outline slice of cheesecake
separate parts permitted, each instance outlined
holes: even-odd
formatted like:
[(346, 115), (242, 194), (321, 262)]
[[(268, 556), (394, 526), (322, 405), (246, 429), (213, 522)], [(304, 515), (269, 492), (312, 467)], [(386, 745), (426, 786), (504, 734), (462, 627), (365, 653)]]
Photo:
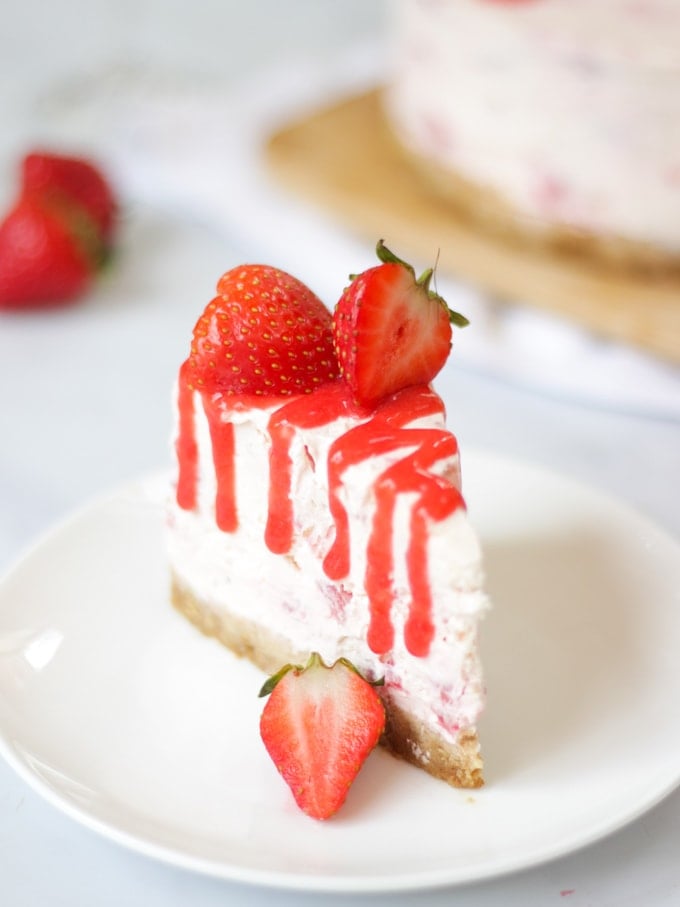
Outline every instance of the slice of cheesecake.
[(337, 308), (335, 328), (325, 307), (288, 275), (257, 265), (228, 271), (195, 330), (191, 354), (179, 371), (176, 400), (177, 483), (169, 517), (169, 554), (173, 577), (173, 604), (201, 629), (272, 674), (285, 662), (304, 662), (315, 651), (328, 663), (346, 657), (370, 680), (380, 680), (387, 721), (383, 742), (391, 751), (458, 787), (476, 787), (484, 783), (476, 726), (485, 699), (477, 639), (478, 623), (486, 608), (479, 543), (468, 521), (460, 487), (459, 453), (455, 437), (446, 429), (443, 403), (428, 383), (420, 381), (384, 391), (374, 400), (343, 355), (347, 305)]

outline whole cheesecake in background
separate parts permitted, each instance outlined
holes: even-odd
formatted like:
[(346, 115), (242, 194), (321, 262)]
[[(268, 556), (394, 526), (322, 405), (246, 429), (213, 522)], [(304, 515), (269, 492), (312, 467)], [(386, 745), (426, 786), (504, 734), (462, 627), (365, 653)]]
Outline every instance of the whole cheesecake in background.
[[(476, 725), (486, 699), (478, 648), (478, 623), (487, 610), (479, 542), (468, 519), (461, 491), (458, 441), (445, 426), (444, 404), (428, 381), (448, 356), (455, 315), (429, 287), (430, 270), (417, 281), (411, 268), (384, 251), (382, 263), (352, 279), (336, 308), (335, 317), (294, 277), (268, 266), (247, 265), (227, 271), (194, 330), (191, 353), (179, 370), (175, 407), (177, 467), (175, 492), (169, 511), (168, 544), (175, 606), (203, 631), (271, 674), (287, 662), (304, 662), (315, 652), (328, 664), (346, 658), (371, 682), (385, 681), (379, 688), (387, 718), (383, 742), (395, 753), (457, 787), (479, 787), (484, 780)], [(415, 348), (423, 354), (416, 365), (408, 360)]]
[(576, 252), (619, 267), (655, 270), (680, 269), (680, 5), (674, 0), (599, 0), (589, 3), (572, 0), (402, 0), (395, 6), (393, 71), (385, 93), (385, 110), (391, 129), (429, 189), (489, 230), (513, 240)]

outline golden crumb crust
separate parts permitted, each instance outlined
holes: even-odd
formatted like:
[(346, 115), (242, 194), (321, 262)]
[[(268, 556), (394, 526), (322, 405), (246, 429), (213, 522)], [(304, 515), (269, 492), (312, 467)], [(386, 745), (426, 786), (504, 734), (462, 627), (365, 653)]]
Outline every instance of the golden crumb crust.
[(515, 245), (591, 262), (620, 273), (625, 272), (653, 277), (680, 273), (680, 255), (649, 243), (633, 240), (612, 234), (599, 234), (560, 223), (535, 220), (524, 215), (492, 188), (474, 182), (454, 170), (450, 170), (399, 145), (398, 138), (391, 136), (396, 150), (421, 182), (422, 189), (450, 206), (458, 214), (485, 231)]
[[(483, 785), (483, 766), (477, 734), (472, 730), (462, 733), (456, 743), (452, 744), (436, 734), (423, 728), (413, 719), (385, 696), (386, 726), (381, 742), (392, 753), (455, 787), (462, 788), (477, 788)], [(216, 639), (238, 656), (246, 658), (266, 673), (273, 673), (286, 663), (305, 663), (309, 652), (295, 651), (287, 640), (256, 623), (223, 611), (217, 612), (198, 598), (174, 575), (171, 587), (171, 598), (173, 606), (206, 635)]]

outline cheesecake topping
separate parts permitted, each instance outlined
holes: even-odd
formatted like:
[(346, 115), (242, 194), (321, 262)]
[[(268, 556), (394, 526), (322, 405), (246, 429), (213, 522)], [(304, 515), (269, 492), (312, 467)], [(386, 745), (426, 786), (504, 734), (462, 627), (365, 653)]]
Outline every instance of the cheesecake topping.
[[(243, 266), (225, 274), (218, 284), (218, 297), (209, 304), (195, 327), (191, 354), (180, 370), (178, 398), (179, 417), (176, 450), (179, 463), (177, 502), (186, 511), (197, 505), (197, 451), (194, 406), (201, 405), (208, 420), (216, 479), (215, 518), (219, 529), (230, 534), (239, 528), (234, 416), (251, 408), (271, 410), (267, 427), (270, 441), (267, 518), (263, 541), (274, 554), (288, 555), (305, 516), (297, 512), (292, 488), (294, 470), (291, 449), (297, 433), (324, 427), (346, 416), (355, 423), (332, 442), (327, 459), (328, 505), (335, 532), (322, 564), (327, 578), (340, 583), (350, 574), (351, 530), (343, 493), (346, 470), (375, 457), (400, 453), (376, 478), (372, 488), (375, 505), (367, 546), (364, 585), (369, 604), (368, 646), (377, 654), (387, 654), (395, 643), (391, 612), (394, 596), (395, 510), (400, 500), (408, 500), (410, 510), (406, 565), (411, 604), (404, 630), (405, 647), (415, 656), (427, 656), (434, 635), (427, 552), (430, 522), (442, 521), (464, 504), (458, 487), (432, 467), (457, 456), (457, 439), (443, 428), (419, 427), (419, 420), (443, 414), (443, 403), (427, 383), (442, 367), (450, 346), (451, 322), (461, 325), (465, 320), (451, 312), (441, 298), (428, 289), (431, 274), (417, 282), (412, 268), (378, 243), (380, 265), (355, 277), (341, 296), (333, 319), (311, 292), (291, 276), (263, 266)], [(399, 356), (407, 362), (403, 368), (389, 350), (397, 342), (409, 341)], [(376, 376), (382, 373), (389, 380), (376, 384)]]
[[(362, 420), (332, 443), (328, 458), (329, 509), (335, 525), (335, 538), (324, 559), (324, 570), (329, 579), (342, 581), (350, 571), (350, 523), (342, 498), (343, 475), (348, 468), (374, 456), (404, 449), (404, 455), (377, 477), (373, 488), (376, 506), (368, 542), (365, 586), (370, 608), (368, 644), (378, 655), (390, 651), (394, 636), (391, 618), (395, 506), (400, 495), (409, 495), (411, 503), (410, 540), (407, 550), (407, 570), (413, 602), (405, 629), (405, 644), (412, 655), (427, 655), (433, 634), (427, 555), (427, 521), (440, 521), (465, 504), (457, 487), (431, 470), (434, 464), (457, 454), (456, 438), (444, 429), (409, 427), (415, 420), (444, 411), (440, 398), (426, 385), (417, 385), (393, 394), (372, 411), (356, 410), (344, 382), (329, 383), (312, 394), (296, 397), (274, 408), (267, 427), (271, 441), (268, 483), (268, 514), (264, 541), (272, 552), (284, 555), (290, 551), (298, 519), (292, 494), (292, 462), (289, 450), (296, 431), (322, 427), (353, 411)], [(215, 515), (218, 526), (227, 533), (238, 529), (238, 486), (235, 470), (234, 426), (229, 419), (230, 412), (243, 409), (246, 401), (225, 395), (192, 392), (180, 380), (177, 450), (179, 465), (177, 503), (186, 510), (194, 509), (197, 500), (194, 424), (194, 405), (202, 405), (209, 423), (217, 485)], [(255, 397), (246, 404), (263, 408), (274, 401)]]

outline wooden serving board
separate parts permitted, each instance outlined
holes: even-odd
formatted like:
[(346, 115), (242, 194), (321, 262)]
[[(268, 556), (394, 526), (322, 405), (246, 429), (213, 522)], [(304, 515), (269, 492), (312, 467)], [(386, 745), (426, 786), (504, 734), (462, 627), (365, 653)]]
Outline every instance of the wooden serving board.
[(278, 131), (267, 142), (266, 159), (274, 176), (289, 188), (332, 212), (374, 243), (382, 237), (401, 254), (429, 262), (438, 249), (440, 269), (476, 285), (497, 298), (552, 311), (601, 335), (640, 347), (680, 364), (680, 275), (656, 278), (606, 271), (589, 262), (541, 249), (521, 248), (483, 232), (457, 214), (451, 205), (426, 192), (389, 134), (380, 109), (379, 89), (314, 112)]

